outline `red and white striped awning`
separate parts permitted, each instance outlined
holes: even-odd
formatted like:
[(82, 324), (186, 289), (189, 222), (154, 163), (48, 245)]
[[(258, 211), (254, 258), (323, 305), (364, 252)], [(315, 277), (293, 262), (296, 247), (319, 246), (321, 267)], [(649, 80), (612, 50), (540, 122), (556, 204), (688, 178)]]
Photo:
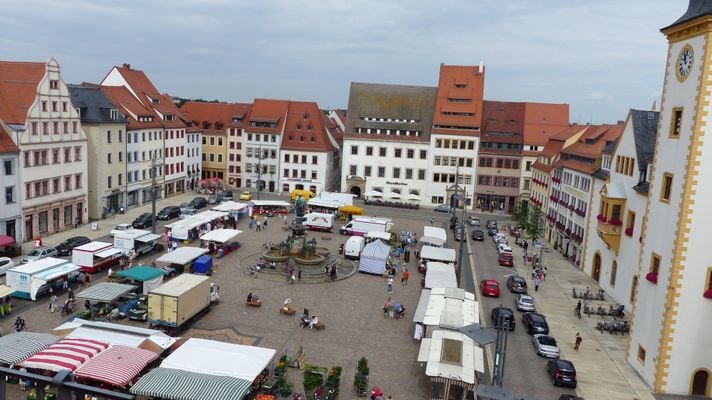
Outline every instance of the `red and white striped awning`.
[(66, 370), (73, 371), (84, 363), (109, 347), (108, 343), (94, 340), (65, 338), (42, 351), (30, 357), (19, 364), (26, 368), (54, 371)]
[(73, 374), (78, 377), (103, 382), (114, 386), (121, 387), (128, 385), (148, 364), (158, 358), (158, 354), (152, 351), (120, 345), (115, 345), (101, 353), (78, 368)]

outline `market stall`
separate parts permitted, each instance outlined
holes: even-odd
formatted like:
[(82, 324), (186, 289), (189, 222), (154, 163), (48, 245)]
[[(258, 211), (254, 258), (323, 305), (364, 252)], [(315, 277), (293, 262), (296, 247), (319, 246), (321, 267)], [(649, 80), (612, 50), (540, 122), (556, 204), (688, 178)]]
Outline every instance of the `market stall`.
[(167, 335), (161, 331), (123, 324), (95, 321), (90, 321), (78, 318), (75, 318), (70, 321), (65, 322), (53, 330), (54, 335), (61, 337), (87, 339), (104, 341), (113, 346), (118, 345), (146, 349), (159, 354), (172, 347), (178, 340)]
[(427, 305), (422, 315), (421, 322), (424, 328), (424, 337), (430, 337), (435, 329), (439, 328), (456, 330), (462, 327), (475, 323), (479, 323), (479, 305), (473, 293), (467, 292), (463, 289), (451, 288), (433, 288), (430, 292)]
[(30, 369), (37, 369), (58, 372), (62, 370), (66, 370), (73, 371), (86, 362), (108, 348), (109, 344), (105, 342), (94, 340), (65, 338), (28, 358), (18, 365)]
[(447, 234), (445, 229), (436, 227), (428, 226), (423, 226), (423, 235), (419, 240), (426, 246), (442, 247), (447, 241)]
[(147, 295), (150, 290), (158, 287), (163, 283), (164, 273), (161, 269), (155, 268), (148, 266), (137, 266), (125, 270), (116, 272), (116, 276), (120, 278), (124, 278), (130, 281), (142, 283), (142, 293)]
[(71, 281), (77, 280), (79, 267), (67, 260), (49, 257), (11, 268), (6, 273), (6, 283), (13, 291), (12, 296), (15, 297), (34, 300), (40, 295), (48, 291), (50, 286), (56, 286), (61, 287), (61, 280), (65, 278)]
[(14, 365), (41, 351), (58, 342), (60, 338), (54, 335), (46, 333), (38, 333), (23, 331), (0, 337), (0, 364), (5, 365)]
[(380, 240), (375, 240), (365, 246), (361, 254), (359, 262), (359, 272), (381, 275), (385, 272), (387, 260), (390, 253), (390, 247)]
[(192, 372), (176, 369), (159, 367), (153, 369), (144, 375), (131, 387), (130, 391), (133, 395), (170, 400), (239, 400), (249, 393), (252, 382), (247, 380), (228, 376)]
[(249, 205), (247, 203), (243, 203), (232, 201), (225, 201), (217, 205), (212, 208), (213, 211), (228, 212), (230, 216), (238, 220), (243, 217), (247, 215)]
[(173, 223), (166, 225), (166, 229), (170, 229), (170, 235), (172, 240), (192, 240), (198, 238), (198, 234), (199, 228), (207, 227), (208, 224), (212, 224), (213, 222), (224, 221), (224, 217), (229, 215), (229, 212), (207, 210)]
[(307, 204), (309, 208), (309, 212), (326, 213), (332, 214), (336, 213), (339, 208), (342, 204), (341, 202), (332, 200), (326, 200), (318, 198), (313, 198), (309, 200), (308, 199)]
[(119, 263), (123, 250), (115, 248), (111, 243), (93, 241), (84, 245), (77, 247), (72, 250), (72, 263), (78, 266), (81, 272), (95, 273), (103, 269)]
[(455, 272), (455, 267), (451, 264), (447, 264), (439, 262), (434, 262), (432, 261), (427, 263), (427, 267), (425, 275), (425, 280), (424, 287), (429, 289), (438, 288), (458, 288), (456, 273)]
[(430, 261), (434, 261), (446, 263), (455, 265), (456, 261), (456, 251), (453, 249), (439, 247), (427, 246), (423, 246), (420, 255), (419, 272), (424, 273), (426, 269), (427, 263)]
[(385, 242), (390, 242), (393, 235), (389, 232), (377, 231), (368, 231), (364, 236), (367, 240), (368, 241), (372, 241), (377, 239), (381, 240)]
[(227, 243), (242, 233), (242, 231), (235, 229), (217, 229), (206, 233), (200, 237), (201, 241), (201, 247), (207, 247), (210, 254), (215, 254), (217, 258), (221, 258), (226, 255), (234, 251), (238, 250), (241, 246), (239, 242)]
[(115, 345), (102, 352), (82, 365), (74, 371), (74, 376), (83, 379), (105, 383), (112, 386), (123, 387), (127, 385), (147, 367), (152, 362), (158, 358), (159, 354), (152, 351), (126, 346)]
[(253, 209), (252, 213), (255, 214), (288, 214), (291, 208), (291, 204), (289, 202), (277, 200), (252, 200)]
[(93, 303), (95, 302), (104, 303), (112, 303), (121, 297), (137, 288), (135, 285), (123, 284), (108, 282), (100, 282), (82, 291), (76, 295), (77, 298), (87, 300)]
[(360, 216), (364, 215), (364, 209), (360, 207), (351, 205), (343, 205), (338, 208), (339, 216), (340, 220), (350, 220), (354, 216)]
[(176, 274), (180, 274), (184, 272), (192, 272), (193, 262), (201, 256), (208, 253), (208, 249), (204, 248), (192, 247), (185, 246), (176, 249), (170, 252), (165, 254), (156, 260), (156, 262), (166, 264), (168, 269), (174, 269)]

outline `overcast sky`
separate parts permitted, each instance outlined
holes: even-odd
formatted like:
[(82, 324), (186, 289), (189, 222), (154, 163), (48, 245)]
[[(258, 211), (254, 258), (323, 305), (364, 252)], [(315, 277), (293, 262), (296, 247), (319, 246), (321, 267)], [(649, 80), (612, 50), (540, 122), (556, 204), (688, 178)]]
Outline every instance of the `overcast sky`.
[(485, 98), (490, 100), (570, 103), (570, 121), (601, 123), (624, 119), (629, 108), (650, 108), (654, 100), (659, 106), (668, 44), (659, 29), (672, 23), (686, 11), (688, 0), (436, 0), (351, 0), (333, 1), (127, 0), (25, 0), (3, 3), (0, 19), (0, 58), (8, 60), (43, 61), (53, 56), (61, 64), (63, 77), (66, 83), (99, 82), (114, 64), (130, 63), (133, 68), (144, 70), (160, 91), (183, 97), (249, 102), (255, 97), (317, 101), (322, 108), (347, 107), (350, 81), (437, 86), (439, 64), (478, 65), (482, 60), (486, 67)]

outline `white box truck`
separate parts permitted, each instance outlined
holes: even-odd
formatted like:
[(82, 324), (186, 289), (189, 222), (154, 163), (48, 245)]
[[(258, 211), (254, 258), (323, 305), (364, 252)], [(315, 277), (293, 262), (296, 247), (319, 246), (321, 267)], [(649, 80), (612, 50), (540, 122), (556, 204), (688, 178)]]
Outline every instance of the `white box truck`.
[(307, 229), (320, 231), (324, 231), (331, 232), (333, 228), (334, 224), (334, 214), (322, 213), (309, 213), (304, 216), (303, 224)]
[(365, 238), (361, 236), (351, 236), (346, 242), (344, 248), (344, 257), (348, 259), (359, 259), (360, 255), (363, 250), (365, 246)]
[(211, 291), (210, 278), (206, 276), (184, 273), (163, 284), (157, 288), (150, 291), (148, 295), (148, 322), (153, 326), (160, 328), (165, 328), (171, 331), (178, 331), (182, 325), (197, 315), (207, 310), (210, 305), (210, 297)]
[(340, 228), (340, 233), (346, 235), (359, 236), (363, 236), (370, 231), (389, 232), (392, 226), (392, 220), (385, 218), (361, 217), (357, 217), (345, 225)]

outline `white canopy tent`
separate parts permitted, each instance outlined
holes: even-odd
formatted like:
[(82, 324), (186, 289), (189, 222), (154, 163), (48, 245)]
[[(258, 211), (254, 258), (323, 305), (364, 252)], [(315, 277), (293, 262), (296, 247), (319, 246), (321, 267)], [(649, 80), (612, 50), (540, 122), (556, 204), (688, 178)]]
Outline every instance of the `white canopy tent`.
[(231, 240), (243, 232), (235, 229), (218, 229), (207, 233), (200, 237), (201, 240), (217, 242), (218, 243), (225, 243)]
[(171, 229), (171, 237), (177, 239), (184, 240), (188, 239), (188, 233), (190, 230), (218, 219), (222, 219), (230, 213), (227, 212), (209, 210), (194, 215), (187, 218), (165, 226)]
[(226, 201), (212, 208), (213, 211), (226, 212), (233, 213), (238, 213), (249, 206), (247, 205), (249, 204), (232, 201)]
[(343, 204), (340, 202), (331, 200), (327, 200), (318, 198), (312, 198), (307, 202), (308, 206), (313, 207), (326, 208), (336, 210)]
[(464, 334), (458, 331), (442, 330), (435, 330), (431, 338), (422, 340), (417, 361), (426, 363), (426, 376), (443, 378), (472, 384), (476, 383), (476, 372), (484, 373), (484, 353), (482, 348), (478, 346)]
[(169, 264), (186, 265), (190, 263), (202, 255), (208, 253), (208, 249), (204, 248), (188, 247), (187, 246), (178, 248), (169, 253), (165, 254), (155, 261)]
[(150, 350), (158, 350), (162, 351), (171, 347), (178, 340), (167, 335), (161, 331), (132, 326), (121, 324), (84, 320), (79, 318), (75, 318), (62, 324), (53, 330), (54, 334), (61, 337), (77, 338), (104, 341), (112, 345), (122, 345), (137, 348), (141, 347)]
[(420, 257), (426, 261), (438, 261), (452, 264), (456, 263), (456, 252), (454, 249), (434, 247), (432, 246), (422, 246)]
[(447, 239), (447, 234), (445, 229), (436, 227), (428, 226), (423, 226), (423, 235), (420, 239), (420, 241), (427, 245), (438, 247), (442, 247), (446, 243)]
[(372, 190), (365, 194), (365, 196), (370, 197), (383, 197), (383, 193), (378, 191)]
[(455, 267), (451, 264), (447, 264), (439, 262), (431, 262), (433, 261), (427, 263), (425, 279), (425, 288), (458, 288), (456, 273), (455, 272)]
[(380, 240), (375, 240), (365, 246), (361, 254), (359, 264), (359, 272), (381, 275), (385, 272), (385, 268), (388, 257), (390, 253), (390, 247)]
[(422, 323), (426, 326), (433, 326), (456, 330), (464, 326), (470, 325), (474, 323), (479, 323), (479, 306), (473, 293), (466, 292), (464, 289), (452, 288), (432, 288), (428, 300), (428, 304), (424, 313)]

